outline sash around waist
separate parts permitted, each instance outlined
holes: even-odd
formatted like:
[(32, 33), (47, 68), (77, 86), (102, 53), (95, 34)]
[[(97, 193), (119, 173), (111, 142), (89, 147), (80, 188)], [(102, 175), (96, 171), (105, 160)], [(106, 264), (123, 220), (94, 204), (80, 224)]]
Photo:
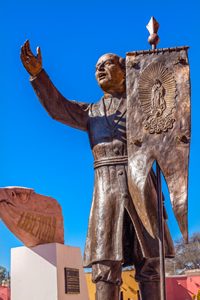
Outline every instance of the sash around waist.
[(117, 156), (113, 157), (105, 157), (98, 160), (95, 160), (94, 163), (94, 169), (102, 166), (117, 165), (123, 164), (127, 164), (128, 162), (128, 156)]

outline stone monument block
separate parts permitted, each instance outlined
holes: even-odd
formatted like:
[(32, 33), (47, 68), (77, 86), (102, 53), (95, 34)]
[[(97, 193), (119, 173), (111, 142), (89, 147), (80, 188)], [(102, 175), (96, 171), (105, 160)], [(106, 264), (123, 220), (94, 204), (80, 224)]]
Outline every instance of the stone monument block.
[(11, 296), (12, 300), (71, 300), (89, 300), (85, 275), (83, 270), (81, 253), (79, 248), (64, 245), (56, 243), (48, 243), (50, 244), (41, 245), (30, 248), (24, 247), (26, 246), (11, 249)]

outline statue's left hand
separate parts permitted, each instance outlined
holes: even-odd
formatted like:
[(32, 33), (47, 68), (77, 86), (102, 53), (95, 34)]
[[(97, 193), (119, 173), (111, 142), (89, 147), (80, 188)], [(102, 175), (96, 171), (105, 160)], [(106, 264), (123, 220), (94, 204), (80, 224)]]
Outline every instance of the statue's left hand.
[(42, 69), (42, 60), (41, 51), (39, 47), (37, 47), (37, 55), (35, 56), (32, 52), (30, 48), (30, 44), (28, 39), (21, 48), (21, 53), (20, 58), (21, 56), (21, 60), (25, 68), (31, 76), (35, 76), (40, 73), (40, 72)]

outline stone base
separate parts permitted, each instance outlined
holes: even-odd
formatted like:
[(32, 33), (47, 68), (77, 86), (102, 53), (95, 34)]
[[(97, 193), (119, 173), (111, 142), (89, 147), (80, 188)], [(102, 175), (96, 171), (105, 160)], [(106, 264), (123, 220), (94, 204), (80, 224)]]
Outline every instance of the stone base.
[(14, 300), (89, 300), (85, 275), (83, 270), (81, 253), (79, 248), (62, 245), (62, 244), (53, 243), (51, 244), (40, 245), (32, 248), (23, 247), (13, 248), (11, 252), (11, 299)]

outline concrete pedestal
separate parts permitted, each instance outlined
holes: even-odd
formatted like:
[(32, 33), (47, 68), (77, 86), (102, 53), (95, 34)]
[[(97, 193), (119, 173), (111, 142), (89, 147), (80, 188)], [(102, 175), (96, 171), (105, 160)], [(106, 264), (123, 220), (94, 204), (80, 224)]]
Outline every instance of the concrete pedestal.
[(15, 300), (89, 300), (85, 275), (83, 270), (81, 253), (79, 248), (62, 245), (62, 244), (53, 243), (51, 244), (40, 245), (32, 248), (23, 247), (13, 248), (11, 251), (11, 299)]

